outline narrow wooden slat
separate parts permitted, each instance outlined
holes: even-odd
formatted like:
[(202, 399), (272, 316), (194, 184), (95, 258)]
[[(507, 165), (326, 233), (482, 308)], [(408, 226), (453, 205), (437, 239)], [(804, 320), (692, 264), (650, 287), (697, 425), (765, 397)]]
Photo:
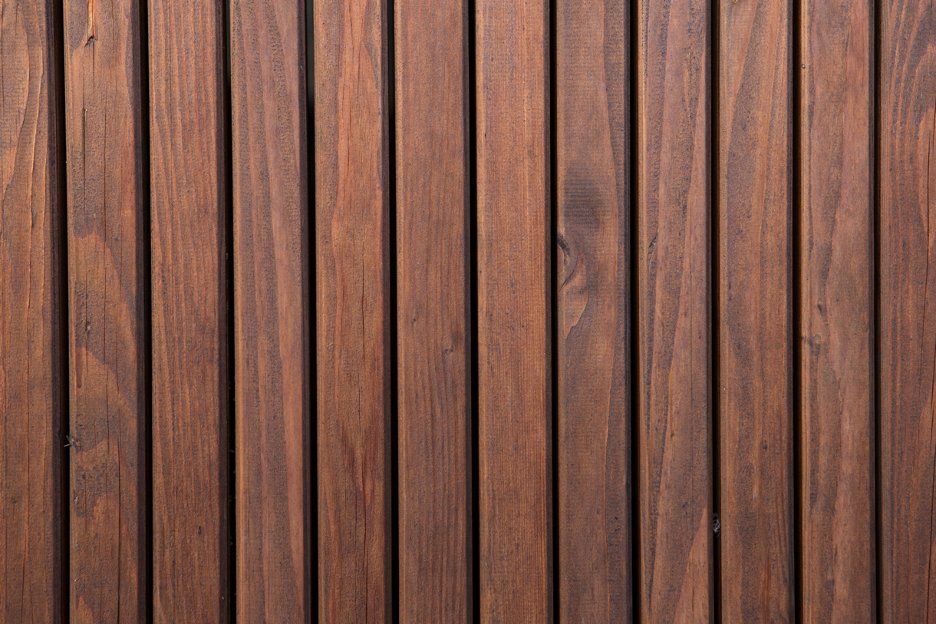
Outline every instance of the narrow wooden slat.
[(149, 4), (149, 36), (151, 163), (153, 446), (153, 609), (155, 622), (226, 622), (229, 607), (227, 503), (228, 490), (227, 355), (225, 248), (223, 88), (223, 6), (220, 0), (151, 0)]
[(310, 519), (312, 494), (310, 480), (310, 358), (305, 57), (305, 3), (301, 0), (233, 0), (231, 6), (232, 193), (234, 217), (235, 413), (236, 614), (238, 623), (304, 622), (311, 618)]
[(803, 619), (807, 622), (871, 623), (876, 619), (874, 525), (873, 296), (872, 119), (871, 115), (872, 43), (871, 1), (863, 0), (802, 0), (801, 66), (793, 70), (801, 73), (800, 124), (801, 237), (798, 243), (801, 256), (801, 325), (797, 330), (802, 341), (801, 376), (801, 466), (802, 552), (797, 554), (802, 580)]
[(388, 622), (391, 617), (390, 417), (390, 307), (393, 303), (389, 283), (389, 144), (387, 63), (388, 7), (384, 0), (317, 0), (315, 4), (315, 107), (318, 411), (319, 620), (323, 621)]
[(931, 227), (936, 204), (936, 4), (929, 0), (887, 0), (881, 5), (880, 114), (880, 318), (880, 419), (881, 481), (879, 485), (881, 512), (881, 547), (880, 560), (883, 622), (922, 622), (936, 619), (936, 440), (936, 267), (931, 266), (931, 254), (936, 241), (936, 224)]
[(629, 9), (623, 0), (559, 0), (556, 7), (558, 231), (558, 308), (559, 410), (557, 415), (559, 467), (559, 562), (560, 622), (630, 622), (632, 614), (630, 439), (630, 226)]
[(57, 108), (54, 68), (61, 61), (53, 56), (52, 1), (23, 0), (0, 2), (0, 249), (0, 481), (0, 617), (1, 621), (40, 624), (62, 620), (62, 534), (61, 475), (62, 433), (61, 339), (60, 258), (63, 250), (59, 232), (64, 206), (59, 191)]
[(791, 201), (791, 5), (790, 1), (754, 0), (720, 3), (718, 103), (719, 145), (719, 343), (721, 504), (720, 515), (722, 611), (724, 622), (793, 621), (794, 611), (792, 326)]
[(467, 12), (465, 1), (400, 0), (395, 4), (396, 96), (398, 323), (399, 554), (400, 622), (471, 622), (471, 553), (470, 356), (468, 247), (469, 243)]
[(146, 621), (147, 560), (145, 436), (148, 407), (144, 389), (145, 359), (145, 278), (150, 268), (144, 264), (145, 224), (142, 170), (142, 127), (139, 0), (92, 1), (65, 0), (66, 153), (68, 178), (68, 256), (71, 470), (70, 609), (72, 622)]
[(548, 4), (543, 0), (478, 0), (475, 5), (477, 26), (477, 182), (479, 433), (479, 508), (480, 620), (485, 623), (552, 622), (551, 376), (550, 303), (551, 296), (548, 117)]
[(639, 383), (640, 592), (641, 620), (649, 622), (689, 621), (708, 622), (713, 620), (712, 452), (710, 424), (712, 415), (710, 223), (711, 213), (711, 130), (710, 3), (698, 0), (642, 0), (638, 8), (638, 159)]

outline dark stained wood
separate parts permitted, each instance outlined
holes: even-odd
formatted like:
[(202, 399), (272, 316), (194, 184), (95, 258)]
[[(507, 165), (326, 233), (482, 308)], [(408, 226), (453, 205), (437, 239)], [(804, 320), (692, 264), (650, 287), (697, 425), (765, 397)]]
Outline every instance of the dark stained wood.
[(480, 621), (486, 623), (552, 622), (552, 539), (550, 305), (551, 291), (549, 177), (548, 4), (542, 0), (478, 0), (476, 5), (477, 129), (477, 182), (479, 433), (479, 508)]
[(62, 527), (61, 482), (62, 433), (61, 336), (60, 257), (62, 241), (59, 233), (64, 207), (59, 191), (61, 173), (59, 164), (55, 67), (61, 61), (53, 54), (52, 1), (24, 0), (0, 3), (0, 219), (0, 444), (0, 621), (37, 624), (62, 621)]
[(149, 25), (152, 282), (153, 593), (154, 622), (227, 622), (230, 597), (227, 585), (228, 515), (227, 331), (223, 89), (223, 6), (220, 0), (150, 0)]
[(710, 3), (699, 0), (642, 0), (638, 9), (638, 174), (639, 370), (638, 407), (639, 411), (640, 577), (640, 618), (648, 622), (711, 622), (714, 617), (711, 421), (712, 413), (710, 224), (711, 216), (711, 130)]
[(146, 622), (147, 551), (145, 436), (148, 407), (145, 392), (145, 278), (150, 268), (144, 264), (145, 226), (142, 164), (142, 125), (139, 8), (138, 0), (65, 0), (66, 151), (68, 180), (68, 255), (71, 475), (70, 606), (72, 623)]
[(311, 425), (307, 167), (305, 55), (305, 3), (300, 0), (233, 0), (231, 5), (232, 135), (233, 158), (235, 366), (236, 615), (239, 623), (300, 623), (311, 619), (310, 517), (311, 511), (310, 456), (310, 429)]
[(315, 107), (318, 412), (319, 621), (387, 622), (391, 619), (390, 414), (390, 307), (393, 303), (389, 283), (389, 149), (387, 53), (388, 5), (382, 0), (319, 0), (315, 6)]
[(881, 481), (879, 488), (882, 520), (880, 560), (883, 622), (921, 622), (936, 619), (936, 445), (936, 320), (936, 267), (931, 267), (931, 253), (936, 241), (936, 227), (930, 227), (936, 205), (936, 4), (927, 0), (887, 0), (881, 7), (880, 137), (880, 258), (881, 284), (880, 389)]
[(630, 156), (629, 9), (623, 0), (560, 0), (556, 7), (558, 248), (558, 308), (559, 410), (557, 415), (559, 467), (559, 575), (554, 584), (559, 593), (560, 622), (630, 622), (632, 614), (630, 432)]
[(802, 581), (803, 621), (817, 623), (875, 622), (874, 475), (873, 257), (872, 148), (871, 54), (873, 33), (870, 1), (802, 0), (801, 65), (793, 70), (801, 73), (800, 125), (801, 237), (798, 242), (801, 259), (801, 326), (796, 329), (801, 342), (801, 466), (802, 552), (797, 554)]
[(471, 622), (471, 553), (470, 356), (468, 247), (469, 241), (467, 6), (463, 1), (399, 0), (395, 5), (396, 64), (396, 178), (398, 305), (399, 606), (401, 622)]
[(719, 169), (718, 173), (719, 335), (721, 508), (720, 515), (722, 614), (725, 622), (794, 620), (793, 462), (792, 319), (791, 85), (791, 3), (787, 0), (744, 0), (721, 3), (719, 28)]

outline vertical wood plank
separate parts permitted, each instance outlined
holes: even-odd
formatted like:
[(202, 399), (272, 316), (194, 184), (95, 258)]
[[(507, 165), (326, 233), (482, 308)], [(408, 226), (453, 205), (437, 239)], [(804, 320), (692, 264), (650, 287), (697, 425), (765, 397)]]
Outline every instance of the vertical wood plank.
[(476, 5), (477, 35), (477, 141), (479, 430), (480, 618), (483, 623), (552, 622), (551, 369), (550, 318), (551, 296), (548, 116), (548, 4), (542, 0), (477, 0)]
[(388, 622), (391, 616), (390, 426), (390, 307), (393, 303), (389, 285), (389, 159), (387, 3), (383, 0), (315, 0), (315, 96), (318, 409), (319, 619), (323, 621)]
[(399, 554), (400, 622), (471, 622), (471, 554), (470, 355), (468, 247), (469, 241), (467, 6), (463, 1), (399, 0), (395, 5), (396, 92), (398, 324)]
[(803, 619), (807, 622), (873, 622), (876, 618), (874, 515), (873, 307), (872, 106), (871, 96), (873, 32), (869, 0), (802, 0), (801, 65), (793, 70), (801, 73), (800, 129), (801, 230), (799, 244), (801, 259), (801, 325), (797, 330), (802, 343), (801, 374), (801, 466), (802, 552), (797, 554), (802, 578)]
[(936, 530), (936, 361), (936, 268), (931, 267), (931, 254), (936, 241), (936, 227), (930, 227), (936, 205), (936, 4), (928, 0), (887, 0), (881, 7), (880, 131), (881, 353), (881, 401), (880, 442), (882, 467), (880, 488), (881, 530), (882, 615), (885, 622), (929, 621), (936, 618)]
[(64, 241), (59, 239), (63, 207), (59, 190), (60, 176), (57, 127), (56, 59), (53, 50), (53, 5), (52, 1), (8, 0), (0, 4), (0, 224), (0, 440), (0, 621), (39, 624), (62, 620), (62, 551), (61, 458), (64, 439), (62, 430), (61, 339), (60, 260)]
[(145, 226), (142, 169), (142, 127), (139, 0), (96, 2), (89, 0), (65, 0), (66, 151), (68, 180), (69, 325), (71, 473), (70, 607), (72, 623), (146, 621), (147, 560), (145, 434), (148, 409), (145, 393), (145, 276), (150, 268), (144, 264)]
[(790, 1), (744, 0), (720, 3), (719, 36), (719, 268), (721, 492), (722, 614), (725, 621), (791, 621), (794, 617), (792, 357), (791, 186), (791, 76)]
[(711, 210), (711, 78), (710, 55), (711, 10), (709, 3), (697, 0), (642, 0), (639, 5), (638, 98), (638, 236), (640, 375), (639, 401), (640, 587), (641, 620), (713, 622), (712, 447), (710, 425), (712, 414), (710, 226)]
[(149, 4), (149, 63), (150, 73), (153, 407), (153, 606), (155, 622), (227, 622), (229, 603), (227, 570), (228, 424), (227, 331), (223, 82), (224, 62), (223, 3), (218, 0), (151, 0)]
[(630, 432), (630, 145), (629, 8), (623, 0), (559, 0), (556, 5), (558, 250), (558, 307), (559, 411), (557, 415), (559, 467), (559, 564), (560, 620), (572, 622), (630, 622), (632, 618)]
[(303, 0), (231, 0), (232, 123), (235, 310), (236, 595), (238, 623), (306, 623), (310, 615), (310, 426), (310, 366), (305, 63), (305, 16)]

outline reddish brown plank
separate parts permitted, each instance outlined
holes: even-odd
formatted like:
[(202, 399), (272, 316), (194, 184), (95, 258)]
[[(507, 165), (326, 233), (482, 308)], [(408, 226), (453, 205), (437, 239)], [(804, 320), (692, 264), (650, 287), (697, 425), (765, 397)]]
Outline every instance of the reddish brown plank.
[(399, 610), (401, 622), (471, 622), (471, 553), (470, 356), (468, 247), (469, 243), (467, 5), (463, 1), (400, 0), (395, 4), (396, 174), (398, 304)]
[(239, 623), (304, 622), (311, 618), (310, 517), (312, 491), (310, 481), (310, 357), (305, 52), (305, 2), (298, 0), (233, 0), (231, 6), (231, 77), (234, 235), (235, 411), (236, 616)]
[(881, 482), (879, 486), (882, 524), (880, 560), (883, 622), (921, 622), (936, 619), (936, 403), (936, 300), (936, 268), (931, 267), (931, 254), (936, 241), (936, 227), (930, 228), (936, 205), (936, 4), (928, 0), (886, 0), (880, 8), (880, 144), (880, 314), (880, 388)]
[(477, 182), (479, 433), (479, 514), (480, 618), (483, 623), (552, 622), (551, 382), (550, 303), (551, 296), (548, 117), (548, 4), (542, 0), (478, 0), (475, 6), (477, 25)]
[(714, 618), (713, 591), (712, 466), (710, 420), (712, 416), (710, 225), (711, 214), (710, 35), (712, 21), (710, 3), (698, 0), (643, 0), (638, 6), (638, 179), (639, 376), (638, 403), (639, 416), (640, 570), (640, 619), (649, 622), (709, 622)]
[(870, 623), (876, 619), (875, 592), (874, 514), (873, 307), (873, 255), (871, 50), (873, 33), (870, 1), (802, 0), (801, 67), (800, 119), (801, 230), (799, 244), (800, 261), (801, 325), (797, 330), (802, 341), (801, 374), (801, 553), (797, 553), (802, 579), (803, 621), (818, 623)]
[(224, 150), (223, 75), (223, 6), (221, 0), (150, 0), (149, 24), (152, 294), (153, 611), (155, 622), (227, 622), (230, 597), (227, 585), (228, 519), (227, 331)]
[(56, 118), (59, 113), (55, 83), (57, 59), (53, 50), (53, 1), (9, 0), (0, 2), (0, 415), (0, 621), (24, 623), (54, 623), (62, 619), (62, 527), (61, 480), (63, 435), (62, 427), (61, 338), (60, 256), (63, 252), (60, 227), (64, 207), (59, 190), (61, 174)]
[(387, 52), (388, 5), (382, 0), (319, 0), (315, 6), (315, 97), (318, 409), (319, 620), (323, 621), (388, 622), (391, 617), (390, 453), (389, 448), (390, 387), (389, 344), (391, 293), (389, 289), (389, 150)]
[(791, 621), (794, 617), (792, 357), (791, 184), (791, 3), (786, 0), (745, 0), (721, 4), (719, 24), (719, 118), (718, 225), (719, 255), (719, 392), (721, 496), (720, 516), (722, 611), (724, 621)]
[(144, 447), (148, 408), (144, 388), (145, 360), (145, 277), (149, 269), (144, 263), (145, 240), (142, 165), (142, 125), (139, 8), (138, 0), (93, 1), (65, 0), (66, 153), (68, 177), (68, 244), (71, 474), (70, 605), (72, 623), (146, 621), (147, 560), (146, 475)]
[(558, 250), (559, 258), (558, 293), (558, 399), (559, 559), (561, 574), (556, 580), (562, 622), (630, 622), (632, 617), (630, 431), (630, 224), (629, 9), (623, 0), (559, 0), (556, 7)]

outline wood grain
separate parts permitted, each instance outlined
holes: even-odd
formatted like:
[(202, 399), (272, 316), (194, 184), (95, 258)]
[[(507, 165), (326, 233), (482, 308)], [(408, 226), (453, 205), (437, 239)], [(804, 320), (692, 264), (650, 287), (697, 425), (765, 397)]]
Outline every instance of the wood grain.
[(881, 261), (880, 416), (881, 482), (879, 486), (882, 524), (880, 560), (883, 622), (928, 622), (936, 618), (936, 539), (936, 384), (936, 299), (936, 269), (931, 267), (931, 254), (936, 241), (936, 227), (930, 227), (936, 204), (936, 4), (923, 0), (888, 0), (881, 5), (880, 133), (880, 257)]
[(477, 122), (477, 182), (479, 433), (479, 512), (480, 620), (485, 624), (553, 621), (551, 390), (551, 275), (548, 118), (549, 108), (548, 4), (542, 0), (478, 0), (476, 6)]
[(710, 54), (711, 10), (708, 3), (697, 0), (643, 0), (638, 6), (638, 169), (639, 385), (638, 406), (639, 411), (640, 573), (640, 618), (648, 622), (713, 622), (712, 446), (710, 425), (712, 414), (710, 225), (711, 213), (711, 79)]
[(801, 230), (799, 243), (801, 304), (799, 335), (801, 341), (801, 466), (802, 552), (797, 554), (802, 581), (803, 621), (854, 623), (876, 621), (874, 460), (873, 269), (872, 139), (871, 56), (873, 38), (870, 1), (802, 0), (801, 59), (794, 71), (801, 72), (800, 129)]
[(388, 280), (390, 271), (388, 68), (388, 4), (382, 0), (318, 0), (315, 6), (315, 95), (318, 417), (319, 617), (320, 621), (389, 622), (391, 618), (390, 413), (390, 312), (393, 302)]
[(310, 421), (311, 417), (307, 179), (305, 53), (305, 2), (298, 0), (233, 0), (231, 6), (231, 76), (234, 234), (235, 396), (236, 616), (239, 623), (299, 623), (311, 619), (310, 519), (311, 515), (310, 452)]
[(722, 4), (719, 16), (719, 167), (718, 176), (719, 246), (719, 335), (721, 507), (720, 512), (722, 611), (724, 622), (794, 620), (793, 462), (792, 321), (791, 93), (791, 5), (790, 1), (742, 0)]
[(149, 37), (151, 164), (153, 447), (153, 613), (155, 622), (227, 622), (230, 598), (228, 586), (228, 415), (226, 263), (223, 81), (224, 63), (222, 2), (215, 0), (151, 0), (149, 4)]
[(558, 398), (559, 560), (560, 576), (554, 581), (559, 592), (560, 622), (630, 622), (632, 614), (631, 494), (630, 279), (630, 160), (629, 11), (624, 0), (558, 0), (556, 10), (558, 249)]
[(63, 396), (61, 350), (62, 314), (60, 262), (62, 247), (60, 228), (64, 204), (60, 191), (63, 173), (56, 118), (60, 113), (55, 84), (57, 59), (53, 50), (53, 3), (49, 1), (0, 1), (0, 415), (0, 621), (23, 623), (46, 623), (62, 621), (62, 498)]
[(399, 546), (399, 606), (401, 622), (468, 622), (472, 621), (470, 331), (468, 251), (470, 242), (469, 216), (467, 3), (461, 1), (401, 0), (395, 4), (397, 280), (398, 332)]
[(71, 471), (70, 607), (72, 623), (145, 622), (148, 564), (146, 560), (147, 518), (145, 513), (148, 478), (144, 454), (148, 411), (145, 389), (145, 275), (146, 217), (144, 213), (139, 5), (137, 0), (105, 2), (65, 0), (66, 153), (68, 177), (68, 255)]

